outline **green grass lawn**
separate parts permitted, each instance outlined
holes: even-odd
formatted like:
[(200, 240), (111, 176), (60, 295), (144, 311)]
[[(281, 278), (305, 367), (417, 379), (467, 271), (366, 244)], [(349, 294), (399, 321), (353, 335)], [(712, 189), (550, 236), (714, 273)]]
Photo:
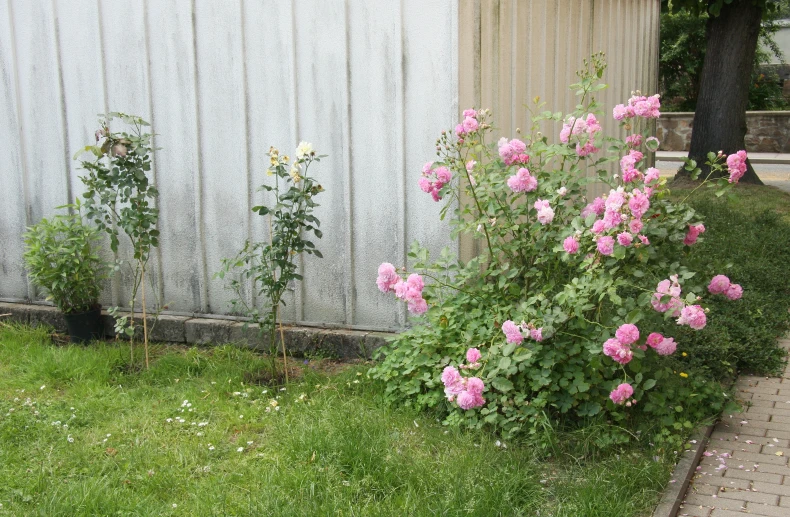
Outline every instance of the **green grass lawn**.
[(528, 442), (499, 444), (493, 436), (461, 432), (443, 427), (429, 415), (387, 408), (366, 376), (367, 365), (320, 367), (302, 364), (304, 377), (279, 390), (244, 382), (265, 366), (262, 356), (230, 346), (208, 349), (156, 346), (150, 371), (128, 371), (128, 344), (96, 343), (86, 346), (53, 346), (46, 332), (0, 324), (0, 515), (283, 515), (312, 516), (335, 515), (517, 515), (611, 517), (649, 515), (670, 475), (671, 463), (649, 451), (622, 450), (593, 458), (575, 458), (559, 449), (553, 456), (539, 455)]

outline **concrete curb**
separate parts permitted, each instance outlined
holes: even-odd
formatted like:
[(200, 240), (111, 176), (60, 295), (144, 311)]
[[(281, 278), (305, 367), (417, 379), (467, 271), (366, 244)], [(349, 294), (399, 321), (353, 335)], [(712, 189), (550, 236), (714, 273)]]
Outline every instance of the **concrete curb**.
[(693, 448), (688, 451), (684, 452), (673, 471), (671, 479), (677, 482), (668, 484), (657, 507), (651, 517), (675, 517), (686, 495), (688, 488), (715, 426), (711, 425), (697, 430), (690, 439), (696, 441)]
[[(268, 339), (258, 334), (256, 326), (232, 320), (207, 317), (160, 315), (158, 319), (148, 316), (147, 321), (150, 341), (191, 344), (201, 346), (230, 343), (262, 351), (268, 350)], [(287, 348), (293, 353), (300, 355), (315, 354), (342, 359), (370, 359), (374, 351), (386, 343), (387, 339), (393, 337), (394, 333), (355, 330), (284, 326), (283, 330)], [(47, 325), (61, 333), (66, 332), (66, 325), (62, 314), (57, 308), (44, 305), (0, 302), (0, 314), (10, 314), (7, 320), (33, 326)], [(103, 311), (106, 338), (115, 338), (113, 317)], [(135, 319), (142, 323), (142, 314), (136, 312)], [(142, 327), (137, 334), (142, 338)]]

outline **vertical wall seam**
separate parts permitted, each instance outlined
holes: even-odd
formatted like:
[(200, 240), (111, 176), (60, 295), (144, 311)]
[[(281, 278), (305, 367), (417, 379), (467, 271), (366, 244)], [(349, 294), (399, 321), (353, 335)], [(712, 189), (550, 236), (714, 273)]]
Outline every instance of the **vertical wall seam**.
[(205, 223), (202, 210), (204, 193), (203, 188), (203, 181), (202, 136), (200, 116), (200, 106), (199, 71), (197, 47), (197, 28), (195, 0), (191, 0), (194, 73), (195, 105), (196, 133), (195, 153), (197, 166), (195, 182), (196, 193), (195, 198), (195, 209), (196, 225), (199, 237), (200, 251), (199, 255), (200, 263), (200, 291), (201, 299), (199, 303), (201, 312), (208, 312), (208, 276), (206, 252)]
[(344, 3), (345, 53), (346, 75), (345, 90), (344, 135), (346, 143), (343, 150), (343, 159), (345, 164), (344, 187), (346, 230), (345, 252), (346, 256), (344, 281), (345, 303), (345, 324), (354, 325), (354, 288), (353, 223), (353, 202), (351, 185), (353, 168), (351, 160), (353, 145), (351, 127), (352, 108), (351, 103), (351, 78), (350, 55), (349, 4), (347, 0)]
[[(104, 34), (103, 13), (101, 0), (96, 1), (97, 24), (99, 35), (99, 39), (101, 62), (102, 90), (103, 90), (103, 110), (104, 114), (109, 113), (109, 93), (106, 70), (107, 69), (106, 46)], [(121, 294), (120, 290), (121, 280), (119, 271), (115, 271), (111, 279), (111, 296), (115, 306), (121, 306)], [(114, 261), (118, 262), (119, 256), (117, 251), (113, 251)]]
[[(406, 52), (405, 45), (404, 0), (398, 0), (399, 8), (399, 19), (400, 57), (399, 61), (400, 87), (396, 103), (400, 103), (400, 124), (401, 128), (399, 142), (400, 147), (399, 160), (399, 174), (398, 217), (397, 221), (398, 227), (398, 239), (401, 245), (400, 254), (401, 265), (406, 266), (408, 259), (408, 241), (406, 215), (407, 207), (406, 132), (406, 79), (405, 68)], [(405, 305), (400, 302), (397, 306), (397, 322), (402, 328), (407, 323)]]
[[(55, 0), (52, 0), (53, 24), (56, 55), (58, 78), (58, 85), (60, 92), (60, 114), (63, 133), (65, 174), (66, 184), (66, 203), (70, 204), (74, 202), (73, 195), (73, 190), (71, 185), (70, 164), (70, 144), (68, 132), (66, 99), (63, 74), (62, 53), (61, 49), (59, 23), (57, 6)], [(69, 212), (73, 212), (73, 209), (69, 208)]]
[[(144, 40), (146, 60), (146, 82), (148, 102), (148, 120), (150, 121), (152, 137), (152, 148), (156, 150), (155, 140), (156, 138), (152, 81), (151, 52), (149, 14), (149, 0), (145, 0), (143, 5)], [(161, 242), (155, 249), (156, 267), (154, 272), (156, 276), (157, 283), (156, 288), (157, 298), (156, 302), (158, 307), (163, 303), (164, 293), (164, 280)], [(152, 171), (152, 180), (155, 187), (158, 185), (156, 151), (151, 153)], [(160, 205), (158, 193), (153, 202), (158, 209)]]
[[(13, 63), (13, 68), (15, 92), (16, 105), (17, 127), (19, 131), (21, 173), (22, 177), (23, 195), (25, 205), (24, 209), (26, 226), (32, 225), (32, 211), (28, 173), (27, 152), (27, 148), (24, 136), (20, 91), (19, 68), (16, 35), (14, 28), (14, 12), (10, 0), (7, 5), (9, 21), (9, 32), (11, 39), (11, 52)], [(31, 302), (37, 297), (37, 289), (26, 272), (28, 298)]]
[[(298, 144), (300, 140), (297, 80), (297, 26), (294, 2), (289, 2), (291, 11), (291, 84), (291, 88), (292, 96), (291, 100), (292, 118), (292, 139), (294, 144)], [(294, 290), (294, 305), (296, 310), (295, 319), (300, 322), (304, 322), (304, 306), (305, 292), (304, 281), (299, 281)], [(298, 263), (298, 270), (299, 274), (304, 275), (304, 271), (305, 263), (303, 254), (299, 254)]]
[[(247, 46), (245, 14), (245, 0), (240, 0), (240, 34), (242, 46), (241, 64), (242, 68), (242, 79), (243, 99), (244, 107), (243, 111), (244, 123), (244, 144), (246, 171), (247, 193), (247, 209), (246, 214), (247, 236), (248, 243), (253, 240), (253, 235), (252, 208), (254, 205), (254, 197), (255, 189), (253, 184), (251, 155), (250, 150), (251, 130), (249, 92), (248, 86), (249, 82), (247, 60)], [(249, 295), (252, 307), (257, 307), (257, 294), (255, 289), (251, 287)]]
[[(460, 7), (458, 2), (463, 0), (453, 0), (451, 8), (451, 26), (452, 70), (455, 71), (455, 76), (457, 79), (460, 67), (459, 44), (459, 29)], [(453, 127), (461, 114), (460, 109), (460, 82), (456, 79), (453, 83), (453, 88), (451, 97), (454, 104), (451, 109), (452, 117), (448, 122), (448, 127)], [(460, 236), (450, 245), (454, 246), (453, 250), (457, 258), (461, 256), (461, 241)], [(460, 199), (455, 199), (456, 207), (460, 207)]]
[(510, 4), (510, 114), (511, 126), (511, 130), (518, 129), (518, 122), (520, 109), (516, 108), (517, 99), (516, 98), (516, 92), (518, 81), (517, 65), (516, 60), (518, 43), (518, 0)]
[(482, 11), (481, 0), (475, 0), (473, 17), (474, 21), (473, 60), (474, 102), (478, 109), (487, 108), (491, 106), (482, 106)]

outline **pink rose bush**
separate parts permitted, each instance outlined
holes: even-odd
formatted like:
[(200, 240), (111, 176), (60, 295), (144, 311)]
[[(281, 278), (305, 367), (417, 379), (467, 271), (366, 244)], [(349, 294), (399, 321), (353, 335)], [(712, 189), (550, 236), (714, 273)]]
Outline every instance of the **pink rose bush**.
[[(691, 207), (671, 201), (658, 170), (646, 166), (659, 143), (649, 134), (647, 121), (660, 117), (660, 97), (635, 94), (605, 118), (589, 98), (601, 72), (595, 59), (574, 89), (583, 92), (578, 111), (561, 117), (539, 108), (531, 126), (514, 136), (495, 134), (487, 110), (467, 109), (454, 132), (445, 132), (437, 141), (438, 159), (422, 170), (428, 194), (435, 191), (434, 183), (439, 181), (446, 212), (454, 214), (452, 236), (464, 235), (473, 240), (477, 255), (461, 262), (449, 250), (432, 259), (427, 249), (415, 244), (410, 251), (410, 269), (425, 276), (425, 286), (386, 262), (378, 269), (377, 288), (410, 304), (411, 314), (422, 314), (415, 325), (382, 350), (383, 361), (371, 370), (372, 376), (387, 382), (387, 396), (419, 407), (443, 407), (447, 423), (475, 427), (492, 426), (506, 435), (536, 429), (544, 416), (582, 423), (597, 415), (624, 424), (630, 412), (640, 412), (631, 422), (670, 422), (673, 426), (681, 418), (674, 406), (690, 407), (700, 415), (722, 402), (721, 388), (676, 374), (683, 357), (683, 335), (705, 329), (708, 317), (706, 295), (738, 299), (743, 292), (725, 277), (715, 276), (707, 286), (694, 283), (702, 277), (689, 269), (691, 246), (706, 229)], [(607, 144), (614, 168), (595, 165), (605, 131), (614, 131), (618, 123), (626, 130), (626, 140)], [(545, 121), (563, 123), (555, 143), (546, 143), (540, 131)], [(595, 191), (579, 170), (599, 168)], [(721, 189), (731, 185), (726, 179), (707, 180)], [(691, 390), (698, 394), (693, 404), (680, 395)], [(431, 307), (411, 311), (411, 305), (421, 300)]]

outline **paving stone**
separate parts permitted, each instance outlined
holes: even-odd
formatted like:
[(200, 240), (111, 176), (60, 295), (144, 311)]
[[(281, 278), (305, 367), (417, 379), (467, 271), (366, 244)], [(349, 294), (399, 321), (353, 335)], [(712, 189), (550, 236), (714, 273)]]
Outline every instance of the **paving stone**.
[(695, 495), (686, 496), (685, 502), (687, 505), (702, 506), (732, 510), (740, 510), (746, 507), (746, 500), (726, 499), (711, 496)]
[(783, 476), (778, 474), (755, 471), (747, 472), (745, 470), (737, 469), (727, 469), (724, 475), (725, 479), (731, 478), (738, 479), (742, 479), (754, 481), (760, 481), (777, 484), (781, 484)]
[(790, 486), (786, 485), (780, 485), (771, 483), (767, 483), (756, 481), (752, 483), (752, 487), (759, 492), (772, 494), (776, 494), (781, 496), (785, 496), (786, 500), (790, 494)]
[(760, 464), (772, 464), (776, 465), (787, 466), (788, 458), (785, 456), (778, 456), (774, 454), (757, 454), (753, 453), (736, 451), (728, 461), (730, 464), (734, 462), (746, 463), (748, 462)]
[(711, 509), (707, 507), (703, 507), (688, 505), (681, 505), (677, 513), (677, 517), (709, 517)]
[(790, 467), (782, 465), (777, 465), (769, 463), (758, 463), (759, 467), (755, 469), (751, 469), (758, 472), (762, 472), (781, 475), (782, 476), (786, 476), (790, 475)]
[(788, 517), (788, 512), (786, 508), (781, 508), (777, 506), (748, 502), (747, 505), (747, 512), (752, 515), (771, 517)]
[(775, 494), (747, 491), (743, 491), (731, 492), (727, 491), (718, 494), (718, 499), (732, 499), (770, 505), (777, 506), (779, 502), (779, 496)]
[(722, 509), (716, 509), (711, 512), (710, 517), (743, 517), (745, 514), (739, 511), (734, 511)]

